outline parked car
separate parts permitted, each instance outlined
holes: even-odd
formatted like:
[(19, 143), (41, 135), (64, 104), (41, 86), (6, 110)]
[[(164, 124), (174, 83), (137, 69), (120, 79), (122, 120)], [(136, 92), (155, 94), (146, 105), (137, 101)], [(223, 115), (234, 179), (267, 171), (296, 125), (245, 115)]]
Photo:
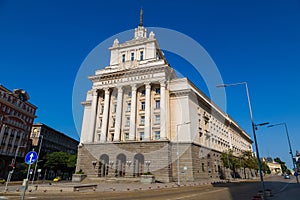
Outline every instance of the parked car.
[(290, 176), (288, 175), (284, 175), (284, 179), (290, 179)]
[(3, 184), (6, 182), (4, 178), (0, 178), (0, 183)]
[(59, 177), (54, 178), (53, 181), (56, 182), (60, 181), (61, 179), (61, 177), (57, 176)]

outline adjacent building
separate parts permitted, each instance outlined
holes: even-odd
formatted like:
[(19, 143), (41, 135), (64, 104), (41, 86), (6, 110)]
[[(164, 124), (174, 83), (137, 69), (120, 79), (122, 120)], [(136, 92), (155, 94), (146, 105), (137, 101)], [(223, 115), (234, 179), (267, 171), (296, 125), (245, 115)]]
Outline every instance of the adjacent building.
[(216, 105), (198, 88), (186, 78), (178, 78), (165, 57), (153, 32), (147, 33), (147, 29), (143, 25), (141, 16), (139, 26), (134, 30), (134, 38), (121, 44), (117, 38), (109, 49), (111, 53), (109, 66), (98, 70), (89, 78), (93, 83), (92, 87), (87, 93), (86, 99), (82, 104), (84, 108), (84, 112), (80, 142), (78, 150), (77, 171), (81, 169), (89, 177), (137, 177), (146, 172), (152, 172), (158, 181), (167, 182), (176, 181), (180, 178), (187, 181), (195, 181), (203, 179), (218, 179), (225, 171), (221, 159), (221, 153), (231, 148), (237, 156), (241, 151), (252, 151), (252, 141), (248, 134), (227, 114)]
[(36, 123), (32, 125), (32, 127), (30, 135), (30, 139), (32, 140), (32, 147), (35, 148), (35, 151), (38, 151), (41, 143), (41, 154), (45, 153), (60, 152), (66, 152), (72, 154), (76, 154), (79, 142), (76, 140), (42, 123)]
[(29, 102), (29, 96), (26, 91), (20, 89), (16, 89), (12, 91), (6, 88), (0, 84), (0, 144), (0, 177), (7, 177), (9, 171), (9, 167), (12, 167), (19, 162), (25, 162), (22, 159), (27, 151), (29, 144), (29, 140), (31, 128), (34, 120), (37, 107)]
[(282, 173), (281, 164), (274, 161), (272, 158), (269, 157), (265, 159), (263, 157), (263, 162), (264, 160), (267, 164), (271, 172), (271, 174), (276, 175), (280, 174), (281, 175)]

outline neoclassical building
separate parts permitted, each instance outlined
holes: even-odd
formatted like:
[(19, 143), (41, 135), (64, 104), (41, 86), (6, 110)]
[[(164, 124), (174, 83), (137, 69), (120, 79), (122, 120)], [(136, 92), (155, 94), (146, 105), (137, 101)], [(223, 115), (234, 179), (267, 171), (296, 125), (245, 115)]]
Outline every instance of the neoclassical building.
[(93, 84), (92, 88), (87, 92), (86, 100), (81, 103), (84, 107), (84, 112), (80, 143), (78, 150), (77, 171), (81, 169), (89, 177), (137, 177), (144, 173), (149, 171), (153, 173), (158, 181), (166, 182), (177, 181), (178, 177), (188, 181), (194, 181), (211, 178), (218, 179), (224, 171), (220, 156), (224, 150), (232, 149), (236, 153), (246, 150), (252, 150), (252, 141), (248, 134), (229, 116), (221, 110), (198, 88), (186, 78), (177, 78), (175, 72), (170, 66), (161, 50), (153, 32), (147, 33), (140, 16), (140, 25), (135, 29), (133, 39), (120, 44), (117, 38), (109, 49), (111, 53), (109, 66), (98, 70), (89, 78)]

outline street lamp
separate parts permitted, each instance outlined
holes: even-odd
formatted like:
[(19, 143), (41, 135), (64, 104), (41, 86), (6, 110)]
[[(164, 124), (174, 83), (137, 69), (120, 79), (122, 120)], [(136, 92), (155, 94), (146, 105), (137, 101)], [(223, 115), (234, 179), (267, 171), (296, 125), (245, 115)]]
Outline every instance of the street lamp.
[(263, 196), (265, 196), (265, 188), (262, 171), (261, 166), (261, 162), (259, 154), (258, 144), (257, 143), (256, 134), (257, 126), (262, 126), (267, 124), (265, 123), (256, 125), (254, 122), (253, 116), (252, 113), (252, 108), (251, 106), (249, 92), (247, 82), (238, 82), (240, 83), (226, 84), (217, 85), (217, 87), (226, 87), (240, 85), (245, 85), (246, 92), (247, 96), (248, 105), (250, 114), (251, 121), (253, 134), (255, 145), (257, 157), (258, 165), (259, 169), (260, 179), (262, 190)]
[(26, 146), (18, 146), (15, 153), (14, 159), (13, 159), (11, 164), (12, 168), (12, 169), (8, 174), (7, 183), (6, 181), (5, 191), (9, 190), (8, 189), (8, 183), (9, 183), (12, 176), (14, 172), (16, 160), (19, 149), (20, 148), (26, 148)]
[(180, 166), (179, 151), (179, 147), (178, 132), (178, 127), (184, 125), (190, 124), (192, 122), (182, 122), (184, 123), (176, 124), (176, 129), (177, 145), (177, 149), (176, 153), (177, 157), (177, 163), (178, 179), (178, 186), (180, 186)]
[[(295, 171), (296, 167), (295, 160), (294, 161), (293, 154), (291, 144), (288, 132), (287, 124), (284, 122), (282, 123), (271, 125), (267, 126), (270, 128), (271, 127), (282, 125), (286, 126), (285, 127), (285, 129), (288, 141), (289, 147), (290, 152), (289, 152), (291, 156), (294, 169)], [(297, 183), (299, 184), (298, 176), (296, 176)]]

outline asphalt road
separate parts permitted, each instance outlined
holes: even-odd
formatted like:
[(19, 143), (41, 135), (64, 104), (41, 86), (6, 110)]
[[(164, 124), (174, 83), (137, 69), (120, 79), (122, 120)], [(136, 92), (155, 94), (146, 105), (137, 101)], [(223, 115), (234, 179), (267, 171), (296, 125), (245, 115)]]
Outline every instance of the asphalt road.
[[(107, 200), (137, 200), (141, 199), (154, 200), (227, 200), (251, 200), (254, 195), (260, 190), (261, 186), (260, 181), (253, 181), (249, 182), (235, 182), (227, 184), (223, 184), (199, 186), (191, 186), (172, 188), (165, 188), (146, 190), (125, 191), (121, 192), (113, 191), (108, 191), (104, 192), (99, 189), (95, 191), (81, 192), (49, 192), (45, 193), (41, 192), (37, 192), (27, 193), (25, 199), (41, 199), (70, 200), (83, 199), (92, 200), (96, 199)], [(280, 176), (268, 178), (265, 182), (265, 188), (272, 190), (274, 196), (267, 199), (272, 200), (299, 200), (300, 192), (300, 187), (294, 179), (284, 179)], [(0, 199), (20, 199), (20, 195), (12, 193), (4, 195), (0, 193)]]

